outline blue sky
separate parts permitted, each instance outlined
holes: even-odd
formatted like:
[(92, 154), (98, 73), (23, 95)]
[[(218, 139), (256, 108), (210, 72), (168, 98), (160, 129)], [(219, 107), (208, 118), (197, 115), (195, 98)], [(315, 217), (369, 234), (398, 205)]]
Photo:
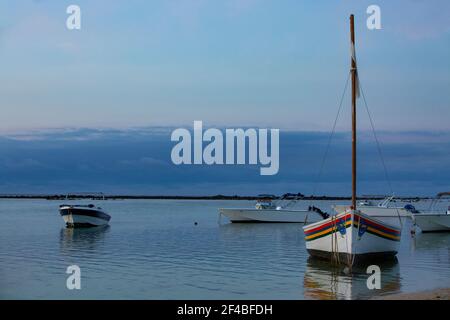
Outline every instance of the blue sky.
[[(348, 71), (349, 53), (348, 16), (352, 11), (356, 16), (357, 51), (362, 82), (379, 130), (448, 130), (450, 114), (450, 40), (450, 3), (445, 0), (375, 1), (381, 8), (382, 30), (369, 31), (366, 27), (366, 9), (373, 1), (300, 1), (234, 0), (222, 1), (200, 0), (150, 1), (14, 1), (0, 0), (0, 60), (2, 64), (0, 95), (2, 110), (0, 125), (3, 130), (75, 126), (80, 127), (117, 127), (191, 124), (193, 120), (200, 119), (212, 125), (234, 126), (241, 125), (250, 126), (255, 125), (302, 130), (329, 130)], [(82, 10), (82, 30), (68, 31), (65, 26), (67, 5), (77, 3)], [(344, 120), (338, 127), (344, 131), (349, 126)]]
[[(381, 141), (396, 193), (429, 195), (448, 189), (450, 152), (450, 2), (444, 0), (362, 1), (235, 0), (111, 1), (22, 1), (0, 0), (0, 174), (0, 192), (42, 192), (99, 191), (125, 193), (182, 194), (228, 194), (245, 193), (311, 192), (317, 171), (317, 160), (322, 157), (349, 69), (349, 50), (348, 19), (350, 12), (356, 15), (357, 55), (361, 80)], [(194, 120), (202, 120), (206, 126), (281, 128), (280, 173), (272, 177), (259, 177), (259, 167), (176, 167), (170, 163), (170, 129), (180, 126), (191, 128)], [(349, 193), (349, 167), (348, 157), (349, 101), (347, 96), (337, 128), (339, 132), (319, 192), (344, 195)], [(374, 143), (370, 138), (368, 120), (360, 100), (359, 125), (363, 138), (360, 143), (361, 193), (388, 193)], [(78, 31), (66, 30), (66, 6), (78, 3), (82, 12), (82, 28)], [(381, 7), (382, 30), (366, 29), (366, 9), (372, 3)]]

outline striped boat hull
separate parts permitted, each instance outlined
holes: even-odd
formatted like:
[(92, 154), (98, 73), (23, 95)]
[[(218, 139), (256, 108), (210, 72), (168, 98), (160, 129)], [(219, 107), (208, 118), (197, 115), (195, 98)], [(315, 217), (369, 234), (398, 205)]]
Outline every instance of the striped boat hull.
[(401, 230), (397, 227), (389, 225), (381, 221), (375, 219), (358, 211), (347, 211), (327, 219), (304, 227), (303, 228), (305, 236), (306, 247), (311, 256), (328, 259), (332, 257), (339, 259), (365, 260), (370, 259), (392, 257), (396, 255), (401, 237)]

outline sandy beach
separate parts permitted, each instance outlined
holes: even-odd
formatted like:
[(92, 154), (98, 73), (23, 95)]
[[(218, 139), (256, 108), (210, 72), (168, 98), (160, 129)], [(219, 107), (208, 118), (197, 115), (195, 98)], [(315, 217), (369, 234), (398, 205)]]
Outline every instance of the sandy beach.
[(412, 293), (404, 293), (394, 294), (383, 296), (372, 298), (375, 300), (450, 300), (450, 288), (441, 288), (437, 289)]

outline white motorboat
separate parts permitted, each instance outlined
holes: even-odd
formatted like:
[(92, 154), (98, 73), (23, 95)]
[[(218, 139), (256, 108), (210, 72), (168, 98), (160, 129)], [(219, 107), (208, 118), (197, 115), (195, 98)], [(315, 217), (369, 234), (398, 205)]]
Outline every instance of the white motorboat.
[[(287, 206), (278, 205), (272, 201), (274, 199), (272, 198), (265, 197), (257, 201), (255, 208), (219, 208), (219, 214), (227, 217), (232, 223), (242, 223), (247, 222), (254, 223), (258, 222), (279, 223), (307, 223), (316, 222), (328, 217), (328, 214), (315, 207), (309, 207), (308, 209), (298, 210), (285, 209)], [(292, 201), (288, 204), (292, 204)]]
[(92, 204), (86, 205), (72, 205), (64, 204), (60, 206), (59, 211), (67, 227), (83, 227), (100, 226), (108, 224), (111, 218), (111, 216), (103, 211), (100, 207), (96, 207)]
[[(363, 213), (370, 216), (388, 223), (395, 224), (397, 223), (399, 218), (401, 218), (403, 223), (408, 219), (412, 219), (412, 212), (410, 212), (414, 210), (414, 207), (407, 206), (403, 207), (396, 207), (390, 206), (390, 204), (394, 198), (394, 196), (390, 196), (385, 199), (377, 205), (370, 201), (362, 201), (358, 203), (356, 208)], [(332, 208), (337, 213), (341, 213), (349, 209), (350, 209), (350, 205), (333, 205)]]
[(363, 200), (359, 202), (358, 205), (359, 206), (372, 206), (373, 204), (374, 203), (370, 200)]
[(271, 209), (233, 208), (220, 208), (219, 210), (220, 214), (226, 216), (231, 222), (236, 223), (252, 222), (253, 223), (258, 222), (281, 223), (309, 223), (323, 220), (325, 216), (323, 216), (319, 213), (315, 211), (306, 209), (302, 210)]
[(401, 236), (401, 223), (399, 218), (399, 225), (392, 225), (364, 213), (357, 208), (356, 196), (357, 194), (356, 145), (357, 129), (356, 122), (356, 100), (359, 93), (359, 83), (357, 69), (355, 50), (354, 23), (354, 16), (350, 15), (350, 22), (351, 44), (351, 57), (352, 101), (352, 204), (351, 208), (321, 221), (303, 227), (305, 239), (306, 248), (310, 255), (315, 257), (329, 259), (347, 264), (351, 266), (359, 261), (366, 260), (393, 258), (397, 254)]
[(413, 215), (414, 223), (420, 228), (422, 232), (450, 232), (450, 210), (448, 210), (447, 213), (438, 214), (436, 213), (429, 213), (415, 214)]
[(430, 206), (430, 211), (425, 212), (417, 211), (413, 215), (413, 220), (415, 224), (420, 228), (422, 232), (446, 232), (450, 231), (450, 207), (448, 207), (446, 212), (438, 212), (435, 208), (436, 204), (442, 197), (446, 196), (450, 196), (450, 192), (443, 192), (439, 193)]

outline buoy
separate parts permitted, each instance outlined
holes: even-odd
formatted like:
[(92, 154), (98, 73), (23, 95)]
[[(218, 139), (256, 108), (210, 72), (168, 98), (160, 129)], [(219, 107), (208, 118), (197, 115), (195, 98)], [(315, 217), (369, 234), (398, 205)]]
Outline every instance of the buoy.
[(198, 225), (198, 223), (196, 222), (194, 222), (194, 225)]

